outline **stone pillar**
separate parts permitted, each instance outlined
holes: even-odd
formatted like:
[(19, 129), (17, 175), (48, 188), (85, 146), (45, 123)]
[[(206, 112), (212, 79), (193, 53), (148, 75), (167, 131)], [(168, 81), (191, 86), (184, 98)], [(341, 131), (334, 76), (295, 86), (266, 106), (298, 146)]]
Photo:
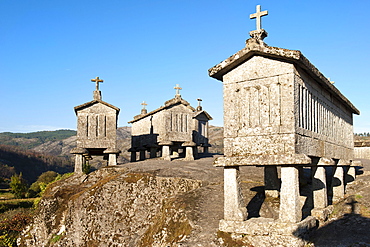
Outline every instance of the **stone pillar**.
[(335, 170), (332, 181), (333, 197), (332, 201), (335, 203), (339, 202), (340, 200), (344, 198), (344, 192), (345, 188), (344, 183), (344, 170), (342, 166), (336, 166), (338, 167), (334, 167)]
[(320, 209), (324, 208), (328, 206), (328, 197), (327, 193), (326, 176), (326, 172), (324, 167), (322, 166), (318, 166), (316, 167), (312, 167), (312, 173), (313, 177), (312, 182), (313, 200), (314, 204), (314, 208), (320, 208)]
[(208, 154), (209, 152), (209, 147), (211, 147), (211, 145), (207, 143), (205, 144), (203, 144), (203, 152), (204, 154)]
[(141, 147), (137, 150), (139, 150), (139, 160), (142, 161), (146, 159), (146, 148), (142, 147)]
[(157, 156), (157, 149), (160, 147), (156, 144), (154, 143), (146, 146), (150, 149), (150, 158), (156, 158)]
[(164, 141), (159, 143), (159, 145), (163, 146), (162, 147), (162, 159), (165, 160), (171, 161), (170, 152), (170, 146), (174, 145), (173, 144), (172, 142), (168, 141)]
[(193, 147), (193, 153), (194, 159), (195, 159), (199, 158), (198, 146), (194, 146), (196, 147)]
[(266, 197), (271, 197), (278, 198), (279, 196), (280, 182), (278, 177), (277, 166), (265, 166), (264, 169), (264, 177), (265, 189), (265, 193)]
[(297, 167), (281, 167), (281, 179), (280, 202), (280, 207), (279, 220), (283, 222), (288, 222), (295, 223), (301, 221), (302, 215), (299, 193), (299, 173)]
[(170, 155), (170, 146), (163, 146), (162, 151), (162, 158), (165, 160), (169, 160), (169, 161), (171, 160)]
[(108, 162), (108, 166), (112, 166), (117, 165), (117, 154), (115, 153), (110, 153), (109, 155)]
[(190, 161), (194, 160), (193, 146), (194, 148), (196, 145), (196, 143), (191, 141), (189, 142), (185, 142), (181, 145), (184, 147), (186, 147), (186, 151), (184, 160), (186, 161)]
[(312, 167), (312, 185), (313, 201), (313, 205), (315, 209), (322, 209), (328, 206), (328, 192), (325, 166), (334, 166), (335, 164), (334, 160), (323, 157), (316, 161), (317, 162), (316, 166)]
[(347, 179), (346, 183), (348, 184), (353, 183), (356, 178), (356, 172), (355, 167), (351, 165), (352, 166), (349, 166), (347, 174), (348, 179)]
[(189, 146), (186, 147), (186, 152), (184, 160), (189, 161), (190, 161), (194, 160), (193, 149), (193, 147)]
[(350, 184), (349, 183), (355, 182), (354, 181), (356, 178), (356, 166), (360, 166), (362, 165), (361, 161), (352, 161), (348, 169), (348, 170), (347, 174), (348, 178), (346, 182), (346, 183)]
[(155, 147), (151, 147), (150, 150), (150, 158), (156, 158), (157, 148)]
[(235, 221), (243, 221), (246, 219), (247, 213), (246, 207), (243, 205), (243, 201), (239, 185), (239, 167), (238, 166), (234, 167), (224, 167), (224, 220)]
[(83, 165), (85, 161), (83, 155), (81, 154), (75, 154), (75, 166), (74, 173), (78, 174), (82, 174), (83, 172)]
[(102, 153), (107, 154), (108, 154), (108, 166), (113, 166), (117, 165), (117, 156), (119, 155), (120, 151), (116, 149), (109, 148), (107, 149)]
[(74, 170), (75, 174), (83, 174), (83, 166), (85, 161), (84, 154), (88, 154), (88, 152), (85, 148), (77, 147), (75, 148), (73, 148), (70, 152), (71, 154), (75, 154), (75, 168)]
[(135, 148), (131, 148), (127, 151), (131, 153), (130, 160), (130, 162), (136, 162), (137, 154), (136, 153), (136, 149)]

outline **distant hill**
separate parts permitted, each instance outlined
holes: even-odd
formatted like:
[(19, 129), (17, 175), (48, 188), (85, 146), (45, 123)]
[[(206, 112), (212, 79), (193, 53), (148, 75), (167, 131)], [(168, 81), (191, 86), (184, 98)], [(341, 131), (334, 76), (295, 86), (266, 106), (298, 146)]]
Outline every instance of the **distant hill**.
[(0, 133), (0, 144), (16, 146), (26, 150), (31, 149), (38, 146), (50, 141), (54, 142), (63, 140), (72, 136), (75, 136), (77, 132), (73, 130), (59, 130), (55, 131), (43, 131), (28, 133), (16, 133), (6, 132)]
[(73, 165), (70, 159), (65, 157), (61, 157), (45, 154), (40, 153), (30, 150), (25, 150), (18, 147), (7, 145), (0, 145), (0, 177), (5, 178), (10, 178), (13, 174), (18, 173), (22, 173), (24, 178), (28, 181), (29, 185), (30, 184), (37, 180), (38, 176), (45, 172), (51, 170), (60, 173), (73, 172)]
[[(49, 154), (54, 156), (67, 157), (72, 157), (70, 152), (76, 145), (76, 131), (72, 130), (59, 130), (55, 131), (45, 131), (30, 133), (8, 133), (10, 132), (0, 133), (0, 144), (13, 145), (24, 149), (25, 150), (32, 150), (37, 152)], [(117, 145), (121, 152), (118, 163), (126, 163), (130, 158), (130, 154), (127, 150), (130, 148), (131, 142), (131, 127), (126, 126), (117, 128)], [(208, 150), (213, 153), (223, 153), (223, 127), (211, 126), (209, 128), (209, 134), (210, 144), (213, 146)]]
[[(49, 170), (53, 170), (60, 173), (73, 171), (73, 156), (70, 152), (76, 145), (76, 131), (72, 130), (59, 130), (55, 131), (44, 131), (29, 133), (12, 133), (8, 132), (0, 133), (0, 177), (4, 177), (8, 178), (16, 172), (22, 172), (25, 178), (30, 182), (34, 181), (42, 172)], [(131, 127), (119, 127), (117, 130), (117, 146), (121, 153), (118, 159), (118, 163), (125, 163), (129, 162), (130, 154), (127, 150), (131, 147)], [(209, 143), (213, 146), (209, 148), (209, 152), (223, 154), (223, 127), (209, 126)], [(104, 163), (105, 161), (97, 159), (92, 162)]]

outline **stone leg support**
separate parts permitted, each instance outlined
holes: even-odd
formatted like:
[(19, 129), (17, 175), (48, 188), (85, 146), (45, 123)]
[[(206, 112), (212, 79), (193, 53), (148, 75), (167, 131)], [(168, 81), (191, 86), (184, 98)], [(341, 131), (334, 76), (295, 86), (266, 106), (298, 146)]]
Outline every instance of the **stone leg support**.
[(264, 174), (265, 190), (265, 194), (267, 197), (271, 197), (278, 198), (279, 196), (280, 182), (278, 176), (277, 166), (265, 166), (264, 169)]
[(132, 162), (136, 162), (137, 154), (136, 152), (131, 152), (131, 156), (130, 161)]
[(348, 174), (348, 184), (353, 183), (356, 178), (356, 171), (354, 166), (350, 166), (348, 169), (347, 176)]
[(146, 159), (146, 150), (140, 150), (140, 155), (139, 160), (141, 161)]
[(208, 154), (209, 153), (209, 149), (208, 146), (204, 146), (206, 147), (203, 147), (203, 152), (204, 154)]
[(198, 146), (194, 146), (196, 147), (193, 147), (193, 157), (195, 158), (199, 158)]
[(239, 184), (239, 167), (224, 167), (224, 219), (232, 221), (243, 221), (246, 219), (247, 213), (246, 207), (244, 206)]
[(170, 146), (163, 146), (162, 149), (162, 156), (163, 160), (166, 160), (170, 161), (171, 160), (170, 155)]
[(312, 175), (313, 173), (312, 186), (313, 194), (314, 208), (324, 208), (328, 206), (327, 192), (326, 177), (326, 172), (324, 167), (320, 166), (318, 167), (312, 167)]
[(186, 148), (186, 152), (184, 160), (189, 161), (190, 161), (194, 160), (193, 147), (191, 146), (187, 146)]
[(75, 167), (74, 172), (77, 174), (82, 174), (83, 172), (83, 165), (85, 161), (85, 160), (82, 154), (76, 154), (75, 157)]
[(342, 166), (338, 166), (334, 168), (335, 170), (334, 175), (332, 180), (333, 196), (333, 203), (337, 203), (338, 202), (344, 198), (344, 192), (345, 188), (344, 183), (344, 170)]
[(113, 166), (117, 165), (117, 154), (115, 153), (110, 153), (108, 159), (108, 164), (109, 166)]
[(156, 156), (157, 148), (153, 147), (151, 148), (150, 149), (150, 158), (156, 158)]
[(299, 193), (299, 173), (297, 167), (281, 167), (281, 179), (280, 202), (280, 210), (279, 217), (280, 221), (284, 222), (288, 222), (295, 223), (300, 221), (302, 217), (302, 213), (301, 209)]

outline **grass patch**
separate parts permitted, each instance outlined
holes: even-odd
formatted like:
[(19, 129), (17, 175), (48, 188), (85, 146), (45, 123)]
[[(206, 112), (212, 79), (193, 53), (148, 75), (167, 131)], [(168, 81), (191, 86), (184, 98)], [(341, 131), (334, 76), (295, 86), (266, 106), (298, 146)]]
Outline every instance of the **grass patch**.
[(11, 189), (0, 189), (0, 200), (5, 200), (14, 199), (14, 194), (13, 194)]
[(21, 208), (32, 208), (36, 199), (37, 198), (31, 198), (27, 199), (14, 199), (10, 200), (0, 201), (0, 213), (3, 213), (9, 210), (11, 210)]
[(59, 241), (60, 240), (62, 236), (60, 235), (54, 234), (51, 240), (50, 241), (51, 243), (55, 243)]
[(362, 195), (356, 194), (355, 197), (357, 199), (362, 199), (364, 197)]

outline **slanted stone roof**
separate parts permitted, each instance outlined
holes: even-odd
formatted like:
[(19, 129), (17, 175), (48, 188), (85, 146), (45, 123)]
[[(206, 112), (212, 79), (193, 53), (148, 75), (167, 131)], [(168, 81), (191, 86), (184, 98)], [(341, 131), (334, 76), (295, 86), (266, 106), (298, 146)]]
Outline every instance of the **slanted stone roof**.
[(195, 112), (194, 117), (195, 118), (200, 115), (202, 114), (206, 115), (206, 116), (209, 120), (213, 120), (213, 119), (206, 111), (202, 110), (203, 111), (199, 111)]
[(167, 109), (173, 106), (181, 104), (185, 106), (191, 110), (192, 112), (196, 111), (186, 100), (182, 99), (180, 95), (176, 95), (174, 98), (169, 100), (165, 102), (165, 105), (160, 107), (157, 109), (150, 112), (146, 114), (141, 114), (134, 117), (134, 120), (133, 120), (127, 123), (133, 123), (148, 116), (153, 115), (158, 112), (163, 111), (161, 110)]
[(260, 41), (253, 38), (251, 38), (246, 41), (246, 47), (236, 53), (220, 63), (213, 67), (208, 70), (210, 76), (223, 82), (223, 75), (234, 69), (254, 56), (261, 56), (286, 62), (291, 63), (297, 66), (302, 69), (315, 79), (321, 85), (329, 91), (333, 93), (335, 96), (352, 110), (352, 112), (359, 115), (360, 111), (332, 84), (303, 54), (298, 50), (291, 50), (275, 47), (271, 47)]
[(119, 108), (112, 105), (104, 101), (100, 100), (93, 100), (91, 101), (78, 106), (74, 107), (75, 112), (77, 113), (77, 111), (78, 111), (91, 106), (95, 104), (100, 103), (105, 105), (117, 111), (118, 113), (120, 110)]

